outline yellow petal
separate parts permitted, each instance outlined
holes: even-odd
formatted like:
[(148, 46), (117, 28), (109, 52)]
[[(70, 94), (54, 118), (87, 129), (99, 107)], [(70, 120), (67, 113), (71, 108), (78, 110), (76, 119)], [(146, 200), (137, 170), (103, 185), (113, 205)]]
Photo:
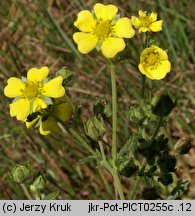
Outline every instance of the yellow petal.
[(134, 36), (135, 32), (133, 28), (132, 27), (131, 20), (129, 18), (125, 17), (120, 19), (116, 22), (116, 23), (114, 27), (115, 33), (116, 36), (126, 38), (130, 38)]
[(49, 97), (56, 98), (62, 97), (65, 93), (65, 90), (63, 86), (62, 87), (63, 78), (60, 76), (57, 77), (51, 80), (44, 84), (44, 85), (42, 89), (42, 94)]
[(10, 104), (10, 114), (12, 117), (16, 116), (17, 120), (22, 120), (22, 121), (26, 120), (26, 119), (28, 116), (30, 112), (30, 101), (26, 98), (22, 98), (24, 99), (20, 99)]
[(124, 50), (125, 46), (125, 44), (124, 40), (120, 38), (110, 37), (106, 39), (103, 43), (101, 48), (102, 50), (103, 55), (108, 58), (112, 58), (119, 52), (123, 50)]
[(147, 27), (142, 27), (139, 29), (139, 33), (144, 32), (150, 31), (151, 30)]
[(77, 43), (78, 47), (78, 49), (81, 53), (86, 54), (88, 53), (96, 47), (98, 40), (98, 38), (94, 35), (89, 33), (77, 32), (73, 34), (73, 40)]
[(147, 12), (145, 10), (145, 12), (141, 10), (139, 10), (138, 13), (140, 18), (146, 17), (147, 15), (146, 14)]
[(157, 46), (153, 45), (150, 47), (155, 50), (154, 51), (156, 50), (156, 52), (157, 50), (161, 61), (164, 61), (168, 59), (168, 57), (167, 52)]
[(148, 77), (148, 78), (156, 80), (160, 80), (164, 78), (165, 77), (167, 73), (169, 73), (171, 69), (171, 65), (169, 61), (168, 60), (166, 61), (162, 61), (160, 65), (156, 68), (155, 69), (148, 67), (150, 68), (144, 68), (140, 63), (139, 67), (140, 71)]
[(149, 28), (152, 30), (150, 31), (157, 32), (162, 30), (162, 20), (158, 20), (160, 21), (152, 22), (154, 23), (150, 24)]
[(29, 81), (36, 82), (41, 82), (47, 77), (49, 72), (49, 68), (45, 66), (46, 67), (39, 68), (41, 69), (35, 68), (31, 68), (27, 73), (27, 78)]
[(23, 81), (15, 77), (12, 77), (8, 79), (8, 85), (4, 88), (4, 92), (5, 96), (12, 98), (14, 98), (22, 95), (24, 93), (22, 93), (25, 88), (25, 84), (22, 82)]
[(80, 12), (79, 12), (77, 16), (77, 20), (74, 23), (74, 24), (80, 31), (87, 32), (92, 32), (94, 28), (96, 23), (92, 14), (89, 10), (84, 10)]
[(41, 135), (48, 135), (48, 134), (60, 132), (60, 129), (55, 120), (53, 117), (49, 116), (47, 120), (43, 121), (41, 121), (39, 130)]
[(155, 22), (157, 19), (157, 13), (156, 12), (152, 12), (149, 17), (149, 18), (151, 22)]
[(112, 20), (117, 13), (118, 12), (118, 8), (115, 6), (110, 4), (108, 5), (104, 5), (100, 3), (96, 3), (98, 4), (95, 4), (94, 9), (95, 14), (98, 19), (100, 19), (100, 18), (104, 20)]
[(140, 25), (140, 19), (134, 16), (132, 16), (131, 19), (132, 25), (136, 26), (134, 27), (139, 27)]
[(39, 115), (38, 117), (31, 121), (32, 122), (25, 121), (26, 127), (29, 128), (36, 124), (41, 117)]
[(47, 107), (47, 105), (42, 99), (38, 98), (34, 98), (33, 103), (33, 112), (36, 112), (42, 109), (48, 108)]

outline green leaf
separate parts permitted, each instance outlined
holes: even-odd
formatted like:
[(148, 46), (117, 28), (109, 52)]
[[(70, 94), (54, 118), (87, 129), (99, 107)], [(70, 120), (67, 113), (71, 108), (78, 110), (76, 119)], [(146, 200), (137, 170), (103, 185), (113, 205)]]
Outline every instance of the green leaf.
[(189, 183), (186, 179), (186, 181), (183, 181), (180, 183), (173, 189), (168, 198), (168, 200), (174, 200), (180, 196), (185, 192), (189, 189), (188, 188)]
[(47, 195), (42, 199), (44, 200), (53, 200), (59, 195), (59, 191), (54, 191), (56, 192), (53, 192)]
[(85, 164), (91, 162), (92, 161), (96, 161), (97, 160), (96, 157), (92, 156), (88, 156), (88, 157), (83, 158), (78, 161), (82, 164)]

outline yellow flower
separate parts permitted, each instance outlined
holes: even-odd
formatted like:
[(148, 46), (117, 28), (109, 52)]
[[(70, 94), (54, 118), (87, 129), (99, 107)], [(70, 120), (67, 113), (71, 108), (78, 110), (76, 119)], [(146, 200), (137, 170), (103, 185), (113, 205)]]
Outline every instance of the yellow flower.
[(84, 10), (78, 13), (77, 20), (73, 23), (81, 32), (74, 33), (73, 38), (78, 45), (78, 49), (81, 53), (86, 54), (93, 50), (95, 47), (98, 50), (102, 50), (103, 55), (108, 58), (112, 58), (119, 52), (125, 49), (125, 43), (123, 38), (130, 38), (134, 36), (135, 32), (132, 27), (131, 21), (128, 17), (120, 18), (117, 15), (118, 10), (116, 6), (112, 5), (105, 5), (98, 3), (94, 7), (94, 12), (92, 13), (88, 10)]
[(138, 29), (139, 29), (139, 33), (141, 32), (145, 32), (149, 31), (158, 32), (162, 30), (162, 20), (157, 21), (157, 13), (154, 13), (154, 12), (148, 15), (147, 16), (147, 12), (143, 12), (142, 10), (139, 10), (139, 18), (132, 16), (131, 20), (133, 25)]
[(52, 116), (54, 116), (58, 119), (64, 122), (69, 120), (71, 118), (72, 112), (72, 107), (70, 103), (66, 101), (65, 95), (64, 97), (58, 98), (59, 99), (54, 99), (54, 101), (53, 105), (47, 109), (43, 110), (41, 110), (37, 117), (31, 121), (27, 119), (25, 122), (26, 123), (26, 127), (29, 128), (33, 126), (39, 125), (39, 131), (41, 135), (46, 135), (60, 132), (60, 128), (57, 123), (57, 120)]
[(148, 78), (153, 79), (159, 80), (164, 78), (169, 71), (170, 73), (171, 67), (171, 65), (168, 59), (168, 57), (166, 51), (165, 51), (160, 48), (156, 46), (152, 45), (152, 46), (143, 50), (140, 59), (140, 63), (138, 67), (142, 74), (146, 75)]
[(15, 77), (8, 78), (8, 84), (4, 89), (4, 93), (7, 97), (11, 98), (15, 98), (13, 102), (10, 105), (10, 114), (13, 118), (14, 115), (19, 120), (26, 120), (29, 114), (45, 108), (47, 107), (47, 102), (50, 96), (52, 98), (57, 98), (61, 97), (65, 94), (65, 90), (62, 85), (63, 80), (64, 79), (60, 76), (48, 81), (46, 78), (49, 72), (48, 67), (43, 67), (39, 69), (35, 68), (30, 69), (27, 73), (27, 78), (22, 77), (22, 80)]

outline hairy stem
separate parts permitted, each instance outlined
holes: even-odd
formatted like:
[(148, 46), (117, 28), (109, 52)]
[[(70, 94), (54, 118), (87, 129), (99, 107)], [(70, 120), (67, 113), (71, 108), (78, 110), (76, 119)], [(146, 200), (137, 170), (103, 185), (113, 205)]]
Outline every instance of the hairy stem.
[(117, 154), (117, 138), (116, 134), (117, 130), (117, 102), (116, 85), (116, 80), (115, 69), (115, 65), (111, 64), (110, 66), (111, 76), (112, 92), (112, 156), (113, 162), (115, 165)]
[(28, 199), (29, 200), (33, 200), (33, 199), (30, 194), (25, 184), (20, 184), (24, 192), (24, 193)]

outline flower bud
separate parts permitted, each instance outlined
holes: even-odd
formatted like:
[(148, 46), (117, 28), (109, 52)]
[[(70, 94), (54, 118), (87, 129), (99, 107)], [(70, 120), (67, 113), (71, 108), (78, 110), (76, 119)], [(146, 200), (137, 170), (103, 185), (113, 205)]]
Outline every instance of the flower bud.
[(141, 122), (144, 118), (144, 112), (140, 106), (136, 105), (132, 106), (130, 106), (127, 111), (127, 116), (130, 122), (132, 122), (136, 124), (142, 123)]
[(11, 176), (14, 181), (18, 183), (23, 183), (30, 175), (30, 165), (31, 164), (27, 163), (24, 165), (18, 164), (14, 165), (14, 166), (11, 172)]
[(164, 185), (166, 186), (172, 183), (173, 181), (173, 177), (171, 173), (164, 173), (158, 178), (158, 182), (159, 181)]
[(131, 160), (127, 160), (120, 164), (119, 169), (119, 171), (121, 175), (129, 178), (130, 177), (136, 172), (138, 171), (139, 167), (136, 165), (135, 164), (133, 160), (134, 159), (129, 159)]
[(30, 189), (33, 193), (37, 193), (43, 190), (45, 186), (46, 182), (46, 180), (44, 176), (41, 175), (37, 177), (33, 183), (33, 184), (30, 185)]
[(98, 97), (94, 103), (93, 109), (95, 114), (98, 115), (100, 114), (103, 118), (104, 119), (108, 119), (112, 116), (112, 112), (111, 109), (110, 104), (107, 103), (105, 99), (100, 99)]
[(85, 126), (85, 131), (87, 136), (88, 136), (92, 139), (96, 141), (100, 140), (103, 136), (106, 130), (103, 118), (102, 119), (101, 115), (99, 115), (97, 116), (91, 117), (87, 122)]
[(168, 94), (166, 91), (161, 91), (157, 93), (153, 98), (151, 103), (152, 107), (152, 111), (154, 114), (162, 117), (167, 116), (171, 113), (172, 109), (174, 108), (176, 104)]
[(157, 191), (155, 187), (146, 187), (143, 189), (142, 196), (144, 200), (155, 200), (160, 198), (160, 196)]
[(166, 152), (158, 159), (157, 163), (161, 170), (161, 171), (165, 173), (170, 172), (175, 172), (175, 168), (177, 160), (176, 159), (174, 156), (170, 155)]
[(179, 154), (187, 154), (190, 150), (192, 146), (191, 139), (186, 137), (179, 139), (175, 145), (174, 148), (175, 152)]

